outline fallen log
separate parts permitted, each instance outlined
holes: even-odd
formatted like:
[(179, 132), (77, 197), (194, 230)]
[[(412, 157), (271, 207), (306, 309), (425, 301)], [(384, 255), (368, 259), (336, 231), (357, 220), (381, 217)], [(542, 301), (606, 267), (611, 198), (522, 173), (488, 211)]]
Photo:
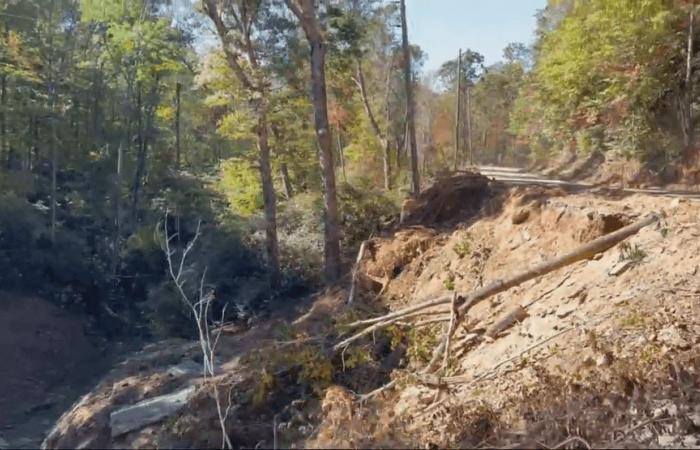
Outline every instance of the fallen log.
[(652, 213), (640, 221), (603, 236), (590, 242), (563, 256), (542, 263), (526, 271), (503, 280), (497, 280), (482, 288), (470, 294), (460, 309), (460, 315), (462, 315), (475, 305), (492, 296), (516, 286), (582, 260), (589, 259), (598, 254), (608, 250), (620, 242), (637, 233), (643, 228), (657, 222), (659, 218), (658, 214)]
[(491, 326), (487, 330), (484, 335), (489, 338), (494, 339), (502, 332), (519, 322), (521, 322), (530, 316), (525, 309), (519, 305), (504, 315)]
[[(652, 212), (642, 220), (594, 240), (565, 255), (543, 262), (528, 270), (505, 279), (495, 281), (465, 296), (458, 295), (457, 300), (461, 302), (457, 322), (452, 329), (453, 334), (470, 309), (485, 299), (526, 282), (580, 261), (591, 258), (597, 254), (604, 252), (637, 233), (642, 229), (658, 221), (660, 216)], [(423, 302), (383, 316), (350, 324), (350, 328), (361, 325), (371, 325), (352, 336), (335, 345), (334, 350), (339, 350), (360, 338), (368, 334), (390, 325), (407, 316), (415, 317), (420, 311), (437, 306), (452, 303), (453, 295)], [(439, 355), (445, 350), (447, 339), (443, 339), (440, 345)]]

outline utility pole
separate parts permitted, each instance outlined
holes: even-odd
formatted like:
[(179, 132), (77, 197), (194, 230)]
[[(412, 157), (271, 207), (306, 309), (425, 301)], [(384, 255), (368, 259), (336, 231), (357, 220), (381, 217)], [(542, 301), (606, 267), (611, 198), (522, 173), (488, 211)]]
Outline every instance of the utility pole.
[(457, 70), (457, 85), (456, 108), (455, 133), (454, 162), (454, 171), (457, 171), (459, 163), (460, 137), (461, 111), (461, 91), (462, 93), (461, 82), (462, 79), (461, 74), (462, 70), (461, 66), (462, 60), (462, 53), (460, 48), (459, 52)]
[(408, 136), (410, 148), (411, 160), (412, 186), (412, 192), (415, 197), (420, 193), (420, 176), (418, 168), (418, 158), (415, 122), (415, 107), (413, 95), (413, 86), (410, 48), (409, 48), (405, 0), (401, 0), (400, 4), (402, 28), (402, 46), (404, 61), (404, 73), (406, 94), (407, 122)]

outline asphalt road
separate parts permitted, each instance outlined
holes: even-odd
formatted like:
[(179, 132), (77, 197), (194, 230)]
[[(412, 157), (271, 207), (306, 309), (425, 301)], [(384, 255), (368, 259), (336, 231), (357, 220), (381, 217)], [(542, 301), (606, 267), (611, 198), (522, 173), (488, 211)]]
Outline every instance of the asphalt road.
[(696, 201), (700, 201), (700, 191), (669, 190), (659, 187), (653, 187), (644, 189), (597, 186), (589, 183), (581, 182), (574, 182), (549, 178), (537, 173), (528, 172), (523, 169), (510, 167), (483, 166), (479, 166), (478, 169), (483, 175), (497, 180), (510, 185), (528, 185), (559, 186), (565, 188), (576, 190), (604, 190), (608, 192), (616, 192), (628, 194), (641, 194), (666, 197), (671, 198), (683, 198)]

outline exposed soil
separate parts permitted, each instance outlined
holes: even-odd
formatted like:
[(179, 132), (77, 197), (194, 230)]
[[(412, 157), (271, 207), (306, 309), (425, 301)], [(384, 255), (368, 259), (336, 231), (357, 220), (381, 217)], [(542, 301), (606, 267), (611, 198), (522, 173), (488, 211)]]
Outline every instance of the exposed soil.
[[(700, 289), (700, 204), (684, 200), (621, 194), (568, 193), (560, 189), (522, 187), (505, 192), (491, 187), (454, 196), (445, 184), (421, 205), (424, 221), (371, 240), (360, 268), (360, 290), (352, 307), (344, 305), (348, 294), (343, 285), (310, 299), (311, 309), (298, 310), (299, 320), (281, 317), (247, 331), (221, 337), (220, 356), (223, 371), (216, 382), (233, 393), (233, 411), (227, 424), (232, 437), (241, 446), (278, 446), (314, 447), (537, 446), (577, 448), (586, 446), (685, 447), (700, 444), (700, 410), (697, 405), (700, 382)], [(46, 443), (49, 449), (82, 445), (108, 447), (210, 447), (222, 445), (209, 384), (199, 381), (197, 393), (176, 416), (118, 437), (111, 437), (109, 413), (135, 402), (181, 388), (185, 382), (163, 376), (173, 365), (198, 356), (193, 343), (162, 343), (130, 357), (59, 421)], [(440, 390), (416, 378), (443, 330), (442, 324), (430, 324), (404, 333), (399, 341), (380, 331), (339, 354), (330, 351), (342, 323), (445, 295), (452, 290), (464, 293), (571, 250), (633, 222), (654, 210), (663, 220), (604, 253), (513, 288), (473, 307), (455, 335), (452, 357)], [(334, 366), (334, 386), (308, 390), (299, 380), (326, 371), (328, 362)], [(362, 404), (356, 394), (368, 393), (390, 379), (398, 384)], [(525, 313), (503, 330), (490, 332), (517, 307)], [(370, 360), (358, 359), (355, 348), (370, 349)], [(294, 362), (272, 366), (261, 362), (290, 359)], [(442, 208), (446, 203), (465, 207)]]

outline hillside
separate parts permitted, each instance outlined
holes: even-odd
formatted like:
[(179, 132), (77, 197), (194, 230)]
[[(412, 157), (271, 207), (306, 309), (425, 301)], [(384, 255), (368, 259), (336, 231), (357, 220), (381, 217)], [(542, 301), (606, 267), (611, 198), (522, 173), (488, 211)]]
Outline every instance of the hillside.
[[(402, 226), (370, 241), (359, 269), (359, 291), (352, 305), (346, 305), (348, 283), (315, 295), (294, 321), (277, 318), (252, 329), (223, 334), (218, 349), (221, 373), (205, 383), (198, 377), (196, 344), (158, 343), (125, 361), (60, 419), (44, 444), (46, 449), (79, 446), (132, 447), (170, 447), (217, 446), (222, 443), (210, 390), (214, 382), (232, 397), (227, 423), (232, 441), (241, 446), (373, 447), (378, 446), (546, 446), (553, 448), (592, 446), (696, 446), (700, 437), (700, 412), (697, 408), (700, 361), (700, 324), (697, 320), (700, 205), (692, 201), (527, 187), (510, 188), (491, 182), (478, 210), (458, 208), (441, 221)], [(335, 353), (331, 347), (349, 322), (455, 292), (469, 292), (494, 280), (504, 278), (632, 223), (653, 210), (662, 218), (614, 248), (503, 292), (474, 307), (455, 334), (450, 362), (438, 389), (418, 374), (430, 358), (442, 332), (444, 313), (407, 320)], [(144, 406), (143, 399), (157, 403), (173, 392), (183, 396), (177, 406), (159, 419), (123, 428), (122, 415), (129, 405)], [(518, 305), (522, 308), (514, 321), (500, 321)], [(394, 385), (369, 397), (359, 397), (392, 381)]]

